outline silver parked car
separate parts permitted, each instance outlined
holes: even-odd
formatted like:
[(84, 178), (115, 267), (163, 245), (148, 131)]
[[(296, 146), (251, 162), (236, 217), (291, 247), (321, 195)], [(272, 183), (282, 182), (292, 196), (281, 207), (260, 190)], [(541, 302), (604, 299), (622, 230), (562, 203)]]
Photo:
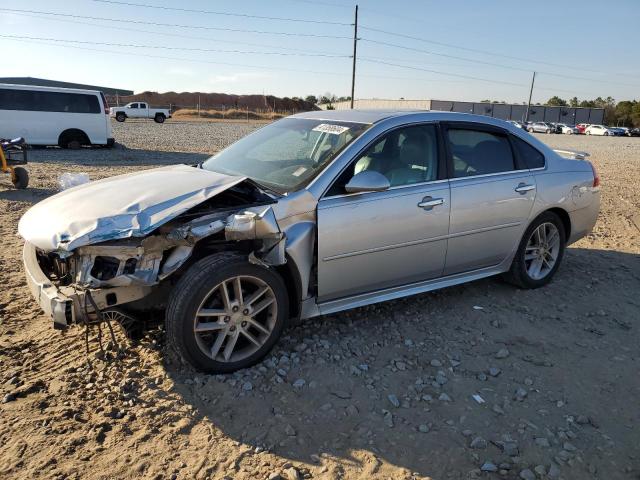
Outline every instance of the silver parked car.
[(58, 328), (89, 319), (133, 321), (143, 312), (164, 310), (168, 340), (189, 363), (206, 372), (229, 372), (257, 363), (271, 348), (290, 319), (304, 319), (441, 288), (499, 274), (521, 288), (538, 288), (549, 282), (558, 269), (566, 246), (592, 231), (600, 204), (599, 180), (593, 166), (578, 152), (555, 152), (525, 132), (504, 121), (481, 116), (443, 112), (353, 111), (304, 112), (267, 125), (196, 166), (171, 166), (117, 176), (74, 187), (36, 204), (22, 217), (18, 229), (25, 241), (24, 260), (29, 289)]
[(537, 121), (539, 122), (533, 122), (528, 125), (527, 130), (531, 133), (545, 133), (549, 134), (552, 133), (556, 133), (557, 127), (551, 123), (547, 122)]

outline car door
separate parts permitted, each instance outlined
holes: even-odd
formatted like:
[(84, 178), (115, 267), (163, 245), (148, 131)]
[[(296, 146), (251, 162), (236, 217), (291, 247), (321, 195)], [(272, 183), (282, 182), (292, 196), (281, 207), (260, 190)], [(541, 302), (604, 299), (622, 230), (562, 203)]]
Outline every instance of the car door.
[(447, 258), (444, 274), (449, 275), (494, 266), (505, 260), (519, 241), (524, 230), (535, 199), (536, 185), (534, 175), (514, 156), (514, 149), (508, 133), (496, 127), (484, 126), (478, 124), (450, 123), (443, 127), (447, 150), (451, 192), (451, 215)]
[(127, 112), (127, 116), (131, 118), (137, 118), (140, 116), (139, 113), (139, 104), (137, 103), (132, 103), (129, 107), (129, 111)]
[[(449, 223), (450, 196), (438, 126), (431, 123), (400, 127), (380, 136), (345, 168), (318, 203), (318, 298), (320, 302), (420, 281), (441, 276), (446, 254)], [(390, 188), (384, 191), (349, 194), (343, 188), (355, 174), (368, 170), (378, 171), (389, 179)]]
[(138, 115), (142, 118), (148, 118), (149, 115), (148, 104), (144, 103), (140, 103), (139, 106)]

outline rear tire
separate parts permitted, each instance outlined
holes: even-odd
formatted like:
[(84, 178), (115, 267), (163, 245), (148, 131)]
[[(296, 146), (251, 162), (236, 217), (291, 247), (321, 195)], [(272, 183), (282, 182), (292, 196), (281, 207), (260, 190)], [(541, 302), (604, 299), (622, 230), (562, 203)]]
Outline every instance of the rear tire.
[(126, 118), (126, 116), (124, 113), (120, 112), (118, 113), (117, 113), (115, 117), (117, 122), (125, 122)]
[(58, 145), (62, 148), (75, 150), (80, 148), (84, 145), (90, 145), (90, 141), (86, 134), (82, 131), (77, 129), (72, 129), (62, 133), (60, 136)]
[(165, 115), (161, 114), (156, 114), (154, 118), (154, 121), (161, 124), (164, 123), (166, 118)]
[(27, 170), (21, 167), (15, 167), (13, 170), (14, 175), (12, 181), (15, 188), (19, 189), (23, 189), (27, 188), (29, 182), (29, 178)]
[[(554, 212), (544, 212), (535, 219), (526, 230), (518, 247), (509, 271), (503, 275), (505, 280), (521, 288), (530, 289), (542, 287), (551, 281), (562, 261), (566, 244), (566, 233), (561, 219)], [(539, 238), (544, 231), (544, 239)]]
[(275, 271), (250, 263), (245, 256), (231, 252), (210, 255), (193, 264), (176, 284), (170, 296), (166, 313), (166, 325), (168, 342), (184, 360), (200, 371), (217, 374), (228, 373), (251, 366), (258, 362), (269, 352), (280, 336), (288, 320), (289, 305), (286, 287), (282, 279)]

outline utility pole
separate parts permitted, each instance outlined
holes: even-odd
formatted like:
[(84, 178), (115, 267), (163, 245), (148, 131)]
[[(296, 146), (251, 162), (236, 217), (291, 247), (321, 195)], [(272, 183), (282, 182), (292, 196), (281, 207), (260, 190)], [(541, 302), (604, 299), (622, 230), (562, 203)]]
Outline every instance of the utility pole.
[(350, 109), (353, 109), (354, 107), (355, 82), (356, 64), (357, 49), (357, 45), (358, 37), (357, 39), (358, 19), (358, 6), (356, 4), (355, 9), (354, 35), (353, 52), (352, 77)]
[(532, 95), (535, 79), (536, 73), (534, 70), (531, 84), (530, 93), (526, 114), (525, 122), (528, 122), (529, 120), (530, 109), (531, 105)]

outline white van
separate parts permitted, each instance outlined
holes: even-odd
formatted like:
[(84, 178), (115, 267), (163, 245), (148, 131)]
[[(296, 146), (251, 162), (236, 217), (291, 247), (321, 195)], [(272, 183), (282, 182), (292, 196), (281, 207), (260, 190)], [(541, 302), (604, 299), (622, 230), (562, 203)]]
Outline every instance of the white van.
[(0, 84), (0, 138), (8, 138), (23, 137), (29, 145), (57, 145), (64, 148), (79, 148), (83, 145), (101, 145), (112, 146), (114, 142), (111, 131), (111, 121), (109, 115), (109, 109), (104, 96), (101, 91), (48, 87)]

